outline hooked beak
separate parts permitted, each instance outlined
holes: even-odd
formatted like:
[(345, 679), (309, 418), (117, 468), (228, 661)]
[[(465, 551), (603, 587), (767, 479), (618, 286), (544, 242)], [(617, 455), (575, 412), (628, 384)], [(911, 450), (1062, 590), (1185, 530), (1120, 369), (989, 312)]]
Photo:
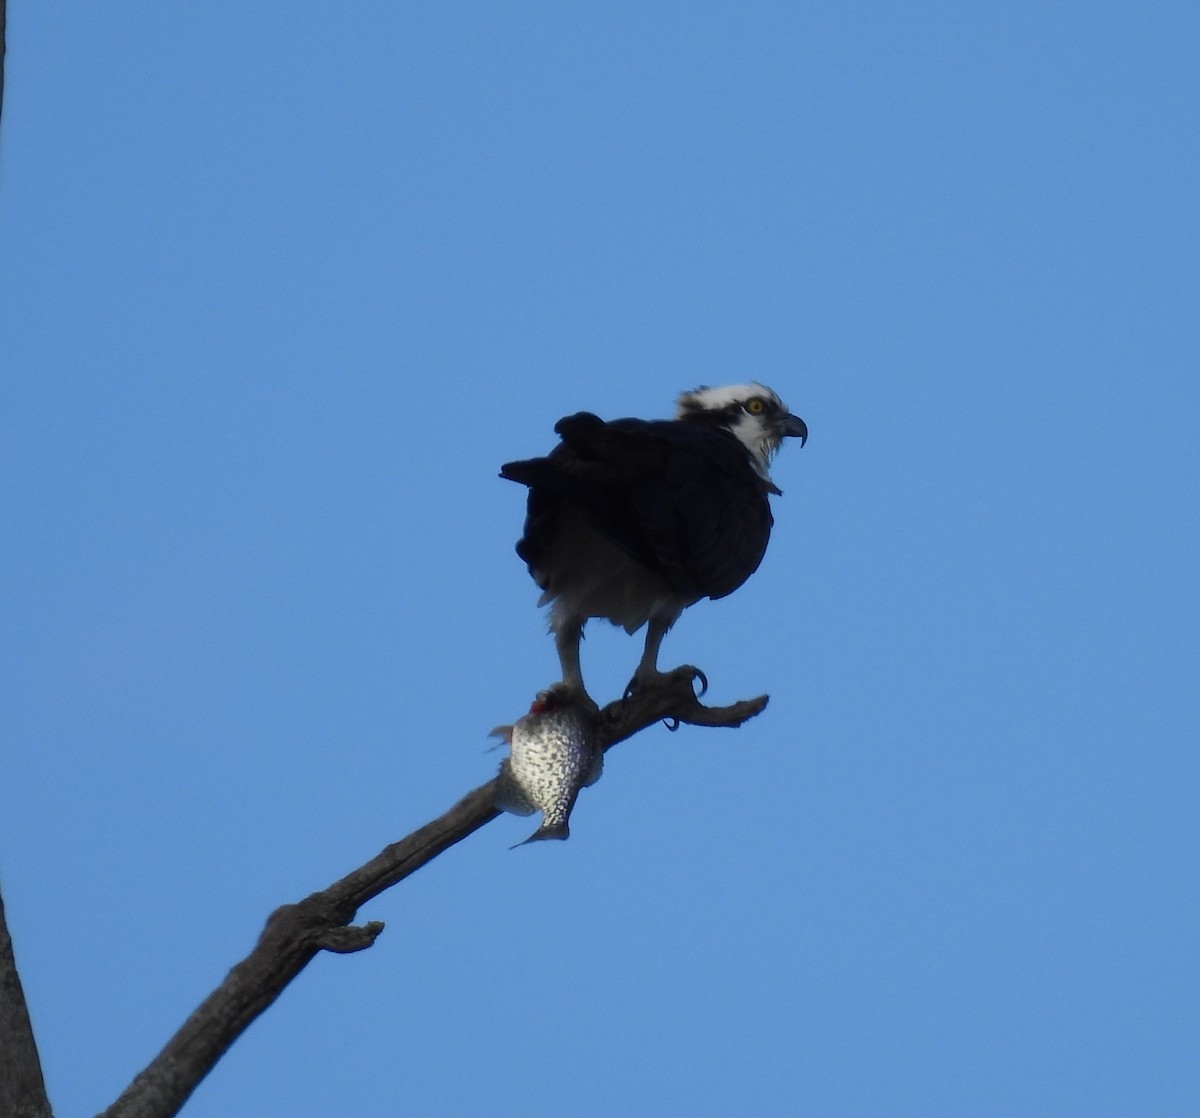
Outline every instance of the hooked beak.
[(782, 433), (784, 437), (800, 437), (802, 448), (808, 438), (808, 428), (802, 419), (789, 413), (784, 417), (782, 425)]

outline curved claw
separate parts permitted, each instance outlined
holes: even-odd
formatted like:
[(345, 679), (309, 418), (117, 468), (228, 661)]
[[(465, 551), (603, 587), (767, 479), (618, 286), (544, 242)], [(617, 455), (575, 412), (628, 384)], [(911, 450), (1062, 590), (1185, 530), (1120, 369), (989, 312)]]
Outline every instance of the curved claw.
[(668, 730), (670, 732), (676, 732), (679, 728), (681, 724), (680, 720), (672, 715), (662, 719), (663, 724)]
[(686, 672), (690, 686), (694, 687), (698, 681), (700, 688), (698, 693), (692, 692), (697, 699), (704, 696), (710, 686), (706, 674), (700, 669), (692, 665), (685, 664), (665, 673), (657, 673), (651, 679), (639, 679), (636, 673), (623, 691), (622, 700), (627, 700), (659, 682), (678, 681)]

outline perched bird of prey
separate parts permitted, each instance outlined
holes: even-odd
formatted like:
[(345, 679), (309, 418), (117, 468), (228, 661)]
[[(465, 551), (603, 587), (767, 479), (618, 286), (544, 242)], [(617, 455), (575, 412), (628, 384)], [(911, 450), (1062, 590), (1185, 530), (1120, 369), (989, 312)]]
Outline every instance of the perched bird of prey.
[(719, 599), (735, 591), (757, 569), (764, 555), (773, 522), (767, 495), (780, 493), (767, 472), (772, 458), (786, 437), (807, 438), (807, 428), (768, 387), (753, 383), (695, 390), (680, 396), (675, 420), (618, 419), (607, 422), (586, 411), (559, 420), (554, 429), (562, 441), (546, 456), (505, 464), (500, 475), (529, 487), (524, 533), (515, 548), (543, 592), (539, 604), (547, 605), (565, 686), (586, 696), (580, 666), (580, 643), (585, 622), (593, 617), (606, 619), (632, 633), (647, 625), (644, 652), (629, 685), (630, 692), (650, 688), (660, 676), (656, 663), (662, 639), (684, 610), (702, 598)]

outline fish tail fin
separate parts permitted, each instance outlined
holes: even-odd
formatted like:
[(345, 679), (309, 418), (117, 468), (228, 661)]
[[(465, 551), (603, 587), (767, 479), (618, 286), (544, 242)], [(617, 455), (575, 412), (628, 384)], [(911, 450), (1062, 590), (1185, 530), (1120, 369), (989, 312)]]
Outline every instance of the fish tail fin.
[(562, 822), (549, 825), (544, 824), (528, 838), (509, 849), (514, 849), (532, 843), (545, 840), (565, 840), (569, 838), (569, 828), (567, 822)]

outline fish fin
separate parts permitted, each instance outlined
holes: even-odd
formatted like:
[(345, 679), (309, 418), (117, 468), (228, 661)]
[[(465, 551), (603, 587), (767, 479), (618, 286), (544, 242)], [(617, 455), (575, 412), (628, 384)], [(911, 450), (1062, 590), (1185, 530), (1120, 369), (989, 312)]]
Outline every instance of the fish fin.
[(510, 848), (514, 849), (532, 843), (545, 840), (565, 840), (569, 838), (569, 825), (565, 822), (549, 826), (543, 825), (528, 838)]
[(501, 762), (497, 787), (493, 801), (498, 809), (522, 816), (532, 815), (538, 809), (528, 799), (520, 784), (513, 778), (508, 757)]
[(504, 724), (493, 727), (486, 736), (498, 739), (495, 744), (486, 748), (484, 752), (492, 752), (499, 748), (503, 744), (509, 744), (511, 747), (514, 726), (510, 724)]
[(604, 754), (603, 750), (596, 748), (591, 766), (583, 781), (581, 787), (587, 787), (597, 782), (603, 774)]

